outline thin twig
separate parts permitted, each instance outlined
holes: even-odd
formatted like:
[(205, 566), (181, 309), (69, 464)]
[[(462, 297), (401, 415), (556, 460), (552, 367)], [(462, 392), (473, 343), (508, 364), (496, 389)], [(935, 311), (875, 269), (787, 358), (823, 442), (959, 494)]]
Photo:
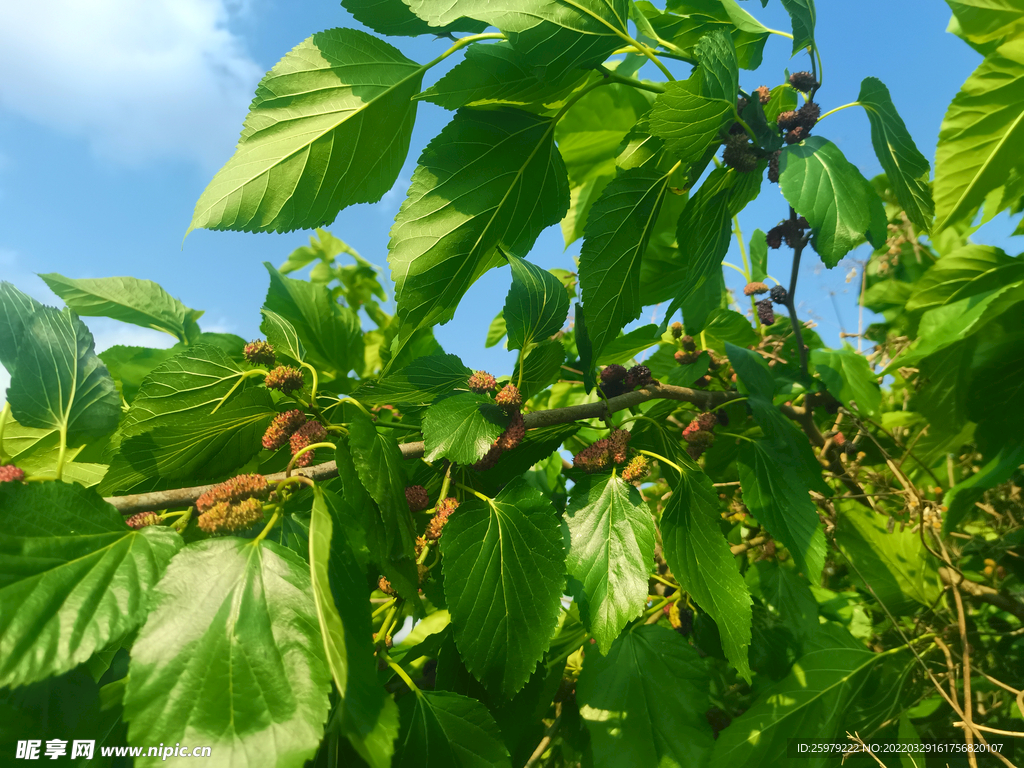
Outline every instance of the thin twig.
[(537, 764), (547, 749), (560, 726), (562, 716), (560, 711), (552, 723), (546, 731), (543, 737), (523, 768), (531, 768)]

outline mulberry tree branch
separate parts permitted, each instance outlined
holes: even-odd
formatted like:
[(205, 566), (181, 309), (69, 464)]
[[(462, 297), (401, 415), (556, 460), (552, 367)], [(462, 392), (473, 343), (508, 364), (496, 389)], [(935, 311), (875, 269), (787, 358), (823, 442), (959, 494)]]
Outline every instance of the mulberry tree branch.
[[(788, 309), (795, 338), (800, 358), (800, 367), (805, 379), (808, 375), (808, 357), (795, 307), (795, 295), (802, 252), (808, 241), (807, 237), (800, 237), (796, 243), (794, 249), (790, 285), (786, 297), (785, 305)], [(790, 225), (795, 232), (798, 219), (795, 209), (790, 206)]]
[[(579, 420), (604, 417), (654, 399), (664, 399), (693, 403), (706, 410), (742, 397), (737, 393), (717, 391), (712, 392), (663, 384), (651, 384), (641, 389), (602, 401), (524, 414), (525, 429), (530, 429), (573, 422)], [(191, 505), (213, 485), (200, 486), (106, 498), (105, 500), (126, 516), (144, 511)], [(338, 475), (336, 463), (332, 461), (299, 470), (293, 470), (293, 476), (297, 474), (315, 480), (325, 480)], [(419, 459), (424, 453), (424, 442), (419, 441), (399, 444), (404, 459)], [(267, 475), (268, 482), (275, 483), (285, 478), (285, 472)]]

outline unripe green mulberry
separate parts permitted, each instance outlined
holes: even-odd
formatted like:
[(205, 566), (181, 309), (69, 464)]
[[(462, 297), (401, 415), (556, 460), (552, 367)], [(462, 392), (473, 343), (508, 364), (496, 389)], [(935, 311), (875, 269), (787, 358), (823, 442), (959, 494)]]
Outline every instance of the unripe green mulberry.
[(791, 86), (800, 92), (807, 93), (820, 85), (811, 72), (802, 71), (791, 74), (789, 80)]
[(0, 482), (24, 482), (25, 472), (20, 468), (12, 464), (0, 466)]
[(418, 512), (426, 510), (431, 506), (429, 496), (425, 488), (421, 485), (413, 485), (405, 488), (405, 497), (409, 508), (411, 512)]
[(137, 530), (154, 525), (158, 525), (162, 522), (159, 515), (151, 511), (134, 514), (125, 520), (126, 524), (131, 528)]
[(196, 507), (199, 512), (204, 512), (221, 503), (233, 504), (249, 498), (264, 500), (270, 496), (270, 487), (265, 477), (258, 474), (247, 474), (237, 476), (215, 486), (201, 495), (196, 502)]
[(248, 498), (233, 504), (222, 502), (215, 505), (199, 516), (198, 521), (199, 528), (208, 534), (227, 534), (242, 531), (247, 529), (264, 518), (262, 504), (257, 498)]
[(261, 365), (269, 368), (275, 365), (276, 359), (274, 348), (269, 342), (261, 340), (255, 340), (243, 346), (243, 357), (250, 363), (254, 365)]
[(490, 374), (484, 371), (476, 371), (468, 380), (469, 389), (474, 392), (480, 394), (484, 394), (493, 391), (497, 385), (495, 378)]
[(507, 413), (521, 409), (522, 403), (521, 395), (517, 387), (510, 383), (505, 385), (495, 398), (495, 402)]
[(264, 384), (269, 388), (279, 390), (285, 394), (289, 394), (302, 388), (304, 384), (304, 378), (301, 370), (287, 366), (279, 366), (269, 371), (264, 380)]
[[(297, 430), (290, 438), (290, 447), (293, 457), (308, 446), (326, 440), (328, 433), (324, 426), (317, 421), (309, 421)], [(315, 457), (315, 449), (300, 456), (296, 463), (297, 467), (306, 467), (311, 465)]]
[(288, 442), (291, 435), (307, 421), (307, 417), (301, 410), (295, 409), (282, 413), (275, 417), (266, 431), (262, 439), (262, 446), (268, 450), (276, 450)]
[(743, 292), (745, 296), (757, 295), (769, 292), (769, 287), (764, 282), (758, 281), (748, 283), (744, 288)]
[(640, 455), (636, 455), (625, 467), (622, 472), (622, 479), (628, 482), (633, 483), (643, 479), (649, 474), (649, 463), (646, 456)]

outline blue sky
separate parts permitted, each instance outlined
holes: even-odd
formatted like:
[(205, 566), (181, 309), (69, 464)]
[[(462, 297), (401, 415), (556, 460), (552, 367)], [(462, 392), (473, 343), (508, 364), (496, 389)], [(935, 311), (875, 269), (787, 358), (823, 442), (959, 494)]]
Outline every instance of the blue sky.
[[(206, 310), (201, 327), (255, 338), (268, 279), (260, 262), (280, 264), (291, 250), (308, 242), (308, 232), (273, 235), (196, 231), (181, 245), (196, 200), (217, 169), (230, 157), (257, 82), (286, 52), (314, 32), (333, 27), (359, 27), (336, 1), (224, 0), (36, 0), (29, 3), (5, 3), (0, 10), (0, 261), (0, 276), (44, 302), (62, 305), (34, 274), (56, 272), (75, 278), (129, 275), (154, 280), (191, 307)], [(934, 0), (818, 2), (817, 38), (824, 61), (823, 85), (818, 99), (824, 111), (856, 99), (863, 76), (882, 78), (923, 154), (932, 160), (942, 115), (961, 84), (980, 61), (980, 56), (945, 30), (950, 14), (945, 3)], [(422, 147), (451, 117), (443, 110), (425, 102), (419, 108), (409, 159), (394, 189), (376, 206), (354, 206), (342, 212), (329, 230), (386, 270), (388, 232)], [(470, 366), (510, 374), (515, 357), (501, 348), (483, 349), (487, 326), (503, 302), (510, 278), (506, 269), (482, 277), (463, 300), (454, 321), (436, 331), (440, 342)], [(846, 282), (863, 250), (829, 271), (811, 253), (802, 270), (797, 297), (801, 316), (815, 320), (827, 342), (838, 346), (840, 328), (857, 331), (856, 276)], [(870, 145), (867, 121), (861, 109), (847, 109), (828, 118), (815, 132), (832, 139), (868, 178), (881, 171)], [(787, 65), (792, 71), (808, 68), (806, 55), (790, 61), (788, 39), (770, 37), (761, 73), (740, 72), (744, 88), (780, 83)], [(89, 317), (100, 350), (116, 343), (170, 346), (171, 336)], [(772, 227), (788, 210), (776, 187), (766, 185), (760, 198), (740, 215), (743, 233)], [(530, 258), (544, 267), (572, 268), (580, 242), (565, 250), (557, 226), (544, 232)], [(430, 38), (390, 39), (407, 57), (426, 62), (450, 44)], [(778, 0), (767, 6), (748, 0), (743, 6), (770, 28), (789, 30), (789, 20)], [(1000, 216), (974, 238), (1015, 252), (1021, 248), (1008, 237), (1013, 225)], [(782, 250), (770, 255), (769, 272), (788, 282), (789, 264)], [(456, 56), (428, 73), (425, 85), (432, 83), (461, 57)], [(6, 373), (0, 367), (0, 393), (7, 387)], [(727, 269), (729, 284), (738, 285), (739, 276)], [(740, 262), (735, 243), (728, 259)]]

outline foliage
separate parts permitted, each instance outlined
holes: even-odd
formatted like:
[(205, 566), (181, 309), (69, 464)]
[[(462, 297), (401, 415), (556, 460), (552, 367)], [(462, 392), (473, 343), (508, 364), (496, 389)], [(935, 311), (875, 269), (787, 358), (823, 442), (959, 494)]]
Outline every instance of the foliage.
[[(197, 312), (145, 279), (42, 277), (68, 306), (51, 308), (0, 282), (0, 361), (13, 376), (0, 417), (0, 701), (7, 741), (89, 734), (105, 745), (209, 745), (218, 766), (679, 766), (840, 765), (841, 754), (792, 759), (792, 739), (998, 743), (1021, 730), (1024, 503), (1024, 259), (971, 241), (974, 218), (1024, 210), (1024, 33), (1019, 4), (951, 0), (952, 30), (985, 57), (950, 104), (936, 147), (934, 179), (881, 79), (864, 78), (857, 102), (884, 175), (869, 181), (823, 134), (814, 0), (787, 0), (793, 53), (811, 69), (763, 86), (754, 76), (772, 32), (734, 0), (577, 0), (343, 1), (375, 33), (333, 28), (302, 41), (261, 81), (234, 154), (198, 200), (191, 228), (316, 233), (269, 274), (259, 343), (201, 331)], [(419, 100), (453, 111), (449, 124), (422, 149), (388, 246), (397, 310), (388, 315), (377, 268), (324, 228), (347, 206), (381, 200), (407, 159)], [(860, 301), (883, 318), (834, 350), (797, 316), (798, 265), (813, 252), (830, 269), (869, 242)], [(433, 336), (482, 274), (509, 265), (510, 291), (486, 338), (518, 352), (516, 367), (495, 377), (446, 352)], [(84, 318), (99, 316), (165, 331), (178, 341), (171, 350), (117, 347), (97, 355)], [(527, 259), (540, 232), (553, 224), (582, 245), (577, 271), (543, 269)], [(735, 215), (777, 183), (786, 207), (744, 243)], [(415, 63), (381, 37), (466, 33), (428, 64)], [(744, 299), (725, 291), (721, 265), (734, 235), (741, 245)], [(633, 327), (646, 306), (668, 303), (663, 323)], [(794, 278), (784, 287), (770, 276), (769, 261), (784, 258)], [(430, 68), (462, 50), (464, 59), (433, 83)], [(949, 753), (927, 757), (927, 765), (967, 764)], [(55, 696), (75, 706), (53, 715)]]

